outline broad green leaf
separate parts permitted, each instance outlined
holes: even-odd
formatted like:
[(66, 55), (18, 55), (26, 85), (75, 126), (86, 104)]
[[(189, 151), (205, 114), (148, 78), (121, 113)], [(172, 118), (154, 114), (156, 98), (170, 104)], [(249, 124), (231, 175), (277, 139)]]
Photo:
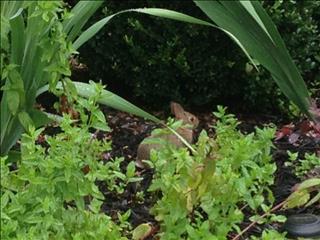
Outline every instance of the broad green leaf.
[(95, 198), (90, 202), (90, 203), (89, 207), (92, 212), (95, 213), (99, 213), (101, 208), (101, 206), (103, 203), (104, 202)]
[[(146, 118), (153, 121), (157, 123), (161, 123), (161, 120), (155, 117), (139, 108), (122, 98), (109, 91), (105, 90), (103, 90), (101, 95), (99, 99), (98, 98), (98, 103), (106, 105), (119, 110), (134, 114), (135, 115)], [(88, 84), (80, 82), (74, 82), (75, 85), (80, 96), (87, 98), (88, 98), (96, 93), (94, 87)], [(62, 87), (59, 84), (58, 87)]]
[(11, 33), (11, 63), (18, 64), (16, 65), (20, 66), (22, 61), (24, 50), (25, 35), (24, 34), (24, 20), (21, 14), (23, 10), (21, 7), (18, 12), (10, 19)]
[(144, 223), (142, 224), (141, 224), (134, 229), (132, 233), (132, 239), (135, 240), (140, 240), (144, 239), (148, 236), (149, 236), (152, 230), (152, 228), (149, 223)]
[(30, 116), (33, 121), (35, 128), (41, 127), (52, 122), (53, 122), (53, 120), (49, 118), (49, 116), (45, 113), (41, 111), (36, 109), (32, 109), (30, 112)]
[(73, 43), (74, 48), (77, 49), (90, 39), (115, 16), (123, 13), (132, 12), (136, 12), (164, 18), (190, 23), (197, 24), (214, 27), (224, 32), (234, 40), (244, 52), (252, 63), (255, 68), (259, 71), (255, 63), (247, 51), (239, 40), (230, 32), (213, 24), (191, 16), (178, 12), (166, 9), (156, 8), (140, 8), (136, 9), (132, 9), (121, 11), (112, 15), (106, 17), (102, 19), (90, 27), (80, 35), (78, 39)]
[(283, 206), (286, 208), (292, 208), (301, 206), (307, 203), (310, 198), (310, 195), (308, 191), (306, 190), (302, 190), (300, 191), (296, 191), (291, 194), (287, 199), (287, 203)]
[(20, 151), (16, 151), (10, 150), (12, 151), (9, 151), (7, 160), (6, 161), (10, 163), (16, 163), (21, 160), (21, 153)]
[(309, 94), (305, 84), (296, 66), (293, 62), (282, 40), (280, 35), (272, 21), (262, 7), (260, 2), (256, 1), (245, 2), (235, 1), (194, 1), (199, 8), (215, 23), (221, 28), (231, 33), (241, 44), (246, 51), (248, 53), (270, 72), (276, 82), (283, 93), (307, 115), (312, 117), (309, 112), (310, 104)]
[(79, 34), (84, 26), (92, 15), (96, 12), (98, 8), (102, 5), (103, 1), (79, 1), (72, 9), (70, 14), (71, 16), (64, 20), (63, 24), (64, 30), (67, 34), (67, 36), (68, 40), (73, 41)]
[(12, 114), (12, 115), (16, 115), (19, 107), (19, 93), (17, 91), (13, 90), (8, 90), (7, 93), (7, 101), (9, 109)]
[(103, 27), (108, 23), (110, 19), (119, 14), (117, 13), (102, 19), (94, 24), (81, 34), (76, 40), (73, 44), (74, 49), (77, 49), (90, 39)]
[(34, 124), (30, 116), (27, 112), (23, 111), (21, 112), (19, 112), (18, 117), (20, 122), (23, 127), (24, 127), (25, 131), (28, 131), (30, 126), (34, 125)]
[[(98, 103), (106, 105), (118, 110), (125, 111), (136, 115), (153, 121), (157, 123), (161, 123), (161, 120), (155, 117), (150, 114), (139, 108), (122, 98), (111, 92), (106, 90), (102, 90), (102, 94), (100, 98), (98, 99)], [(74, 82), (75, 85), (77, 90), (78, 94), (83, 97), (88, 98), (91, 96), (95, 95), (95, 90), (94, 86), (86, 83), (78, 82)], [(37, 92), (37, 96), (43, 93), (48, 90), (48, 85), (46, 85), (38, 90)], [(62, 89), (62, 86), (60, 82), (57, 86), (58, 89)]]
[(102, 111), (98, 110), (99, 111), (93, 111), (92, 114), (96, 117), (99, 122), (107, 124), (106, 123), (106, 121), (105, 116)]
[(146, 14), (159, 17), (175, 20), (185, 22), (196, 24), (204, 25), (213, 27), (217, 28), (217, 26), (213, 25), (213, 24), (191, 16), (178, 12), (172, 10), (157, 8), (140, 8), (136, 9), (133, 9), (125, 11), (122, 12), (127, 12), (132, 11)]
[(310, 188), (315, 186), (319, 186), (319, 191), (320, 189), (320, 178), (311, 178), (313, 179), (308, 179), (299, 184), (297, 191), (298, 189), (298, 191)]
[(18, 16), (22, 10), (22, 9), (24, 2), (22, 1), (1, 1), (1, 16), (2, 16), (8, 19), (14, 18), (17, 14)]
[(242, 4), (246, 10), (247, 10), (249, 14), (250, 13), (255, 20), (261, 27), (270, 38), (273, 42), (273, 40), (269, 33), (264, 24), (261, 20), (254, 8), (251, 2), (249, 1), (240, 1), (240, 4)]
[(126, 171), (126, 175), (129, 179), (130, 178), (134, 177), (135, 173), (135, 165), (134, 161), (131, 161), (127, 166)]
[(306, 207), (308, 207), (317, 202), (320, 202), (320, 192), (319, 192), (310, 200), (309, 201), (305, 206)]

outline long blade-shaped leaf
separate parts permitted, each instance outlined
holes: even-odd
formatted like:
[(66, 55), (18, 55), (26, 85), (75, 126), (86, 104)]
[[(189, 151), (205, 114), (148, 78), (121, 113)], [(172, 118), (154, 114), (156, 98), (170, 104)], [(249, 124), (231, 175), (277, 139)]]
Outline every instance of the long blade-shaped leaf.
[(196, 1), (195, 2), (208, 17), (220, 27), (232, 33), (244, 47), (248, 53), (260, 62), (264, 67), (270, 71), (274, 79), (284, 94), (306, 114), (310, 116), (309, 112), (310, 104), (309, 95), (305, 84), (290, 56), (279, 34), (270, 18), (265, 12), (259, 2), (255, 1)]
[(270, 38), (273, 42), (273, 40), (271, 36), (266, 28), (266, 27), (263, 22), (258, 15), (255, 9), (250, 1), (240, 1), (240, 5), (241, 3), (243, 6), (247, 11), (247, 12), (251, 14), (251, 15), (260, 26)]
[[(111, 107), (118, 110), (123, 111), (148, 119), (165, 127), (166, 127), (182, 141), (191, 151), (195, 152), (194, 148), (178, 133), (173, 129), (167, 126), (159, 119), (127, 101), (126, 100), (107, 90), (102, 90), (102, 94), (98, 100), (98, 103)], [(91, 96), (95, 94), (95, 90), (94, 86), (86, 83), (78, 82), (73, 82), (76, 88), (79, 95), (85, 98), (89, 98)], [(37, 95), (39, 95), (48, 90), (48, 85), (47, 85), (38, 90)], [(57, 88), (62, 89), (62, 84), (58, 83)]]
[(18, 65), (19, 68), (20, 66), (22, 61), (24, 49), (25, 37), (23, 33), (24, 33), (24, 22), (23, 18), (21, 14), (22, 13), (22, 9), (20, 9), (19, 14), (16, 14), (14, 18), (13, 16), (10, 20), (11, 30), (11, 63)]
[[(124, 99), (109, 91), (105, 90), (103, 90), (102, 96), (98, 99), (98, 103), (106, 105), (119, 110), (134, 114), (135, 115), (151, 120), (157, 123), (161, 123), (161, 120), (148, 113), (132, 104)], [(88, 98), (96, 93), (94, 87), (88, 84), (79, 82), (73, 82), (75, 85), (80, 96)]]
[[(105, 90), (103, 90), (103, 92), (102, 96), (98, 99), (98, 103), (106, 105), (119, 110), (134, 114), (134, 115), (142, 117), (150, 120), (156, 123), (159, 123), (166, 127), (182, 141), (191, 151), (195, 152), (195, 151), (191, 145), (178, 133), (173, 129), (165, 125), (161, 120), (146, 112), (140, 108), (132, 104), (124, 99), (109, 91)], [(79, 95), (87, 98), (93, 95), (95, 91), (93, 86), (90, 85), (85, 83), (77, 82), (73, 82), (75, 85), (77, 89)]]
[(246, 49), (238, 39), (230, 32), (211, 23), (185, 14), (170, 10), (157, 8), (139, 8), (137, 9), (132, 9), (121, 11), (112, 15), (106, 17), (102, 19), (94, 24), (81, 34), (77, 40), (73, 44), (74, 48), (77, 49), (94, 36), (98, 32), (114, 17), (120, 14), (130, 12), (135, 12), (142, 13), (150, 15), (179, 21), (202, 25), (209, 26), (216, 28), (226, 33), (230, 38), (236, 42), (236, 43), (243, 51), (252, 63), (254, 67), (258, 70), (257, 66), (249, 54)]
[[(108, 106), (118, 110), (127, 112), (148, 119), (157, 123), (161, 123), (161, 120), (148, 113), (124, 99), (109, 91), (103, 89), (102, 94), (98, 100), (98, 103)], [(90, 96), (95, 95), (95, 90), (94, 86), (91, 85), (86, 83), (78, 82), (73, 82), (76, 88), (79, 95), (85, 98), (89, 98)], [(46, 85), (38, 90), (37, 92), (37, 96), (43, 93), (48, 90), (48, 85)], [(61, 84), (60, 82), (57, 86), (58, 89), (63, 89)]]
[(80, 32), (91, 16), (95, 13), (98, 8), (102, 5), (103, 1), (80, 1), (72, 8), (71, 13), (72, 17), (65, 19), (63, 23), (64, 30), (67, 34), (67, 40), (70, 41), (74, 41), (75, 38), (78, 37)]

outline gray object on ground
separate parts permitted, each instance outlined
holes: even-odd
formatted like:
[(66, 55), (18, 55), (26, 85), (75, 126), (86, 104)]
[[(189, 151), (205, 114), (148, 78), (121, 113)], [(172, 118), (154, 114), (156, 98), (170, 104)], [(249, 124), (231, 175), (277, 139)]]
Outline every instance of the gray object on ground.
[(296, 215), (292, 215), (287, 218), (287, 220), (283, 226), (283, 230), (288, 232), (289, 237), (298, 237), (313, 238), (320, 239), (320, 216), (319, 216), (312, 214), (298, 214)]

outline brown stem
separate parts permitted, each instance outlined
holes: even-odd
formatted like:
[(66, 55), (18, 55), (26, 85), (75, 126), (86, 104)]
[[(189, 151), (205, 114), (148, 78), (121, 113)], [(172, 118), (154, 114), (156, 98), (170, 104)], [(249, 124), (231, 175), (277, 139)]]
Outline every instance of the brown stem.
[[(250, 224), (237, 235), (233, 238), (232, 239), (232, 240), (236, 240), (240, 238), (240, 236), (241, 236), (256, 224), (257, 224), (258, 220), (254, 221)], [(286, 203), (287, 203), (287, 200), (285, 200), (281, 202), (270, 210), (264, 213), (261, 217), (262, 218), (266, 217), (266, 216), (280, 208)]]

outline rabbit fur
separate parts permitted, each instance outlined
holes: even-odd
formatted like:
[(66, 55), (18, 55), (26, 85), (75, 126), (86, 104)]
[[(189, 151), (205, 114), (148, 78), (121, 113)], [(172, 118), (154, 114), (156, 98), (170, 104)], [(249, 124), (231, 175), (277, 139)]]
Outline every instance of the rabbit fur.
[[(193, 139), (193, 130), (198, 126), (199, 122), (198, 118), (194, 115), (184, 110), (180, 104), (173, 102), (170, 103), (171, 112), (177, 120), (182, 120), (183, 124), (188, 126), (179, 127), (176, 132), (183, 137), (188, 143), (192, 143)], [(140, 168), (147, 168), (146, 164), (143, 163), (143, 160), (150, 160), (150, 153), (152, 149), (156, 150), (161, 148), (161, 144), (149, 143), (144, 143), (145, 140), (154, 138), (159, 137), (168, 142), (174, 145), (179, 148), (184, 146), (183, 142), (174, 134), (168, 134), (160, 136), (150, 136), (144, 139), (139, 145), (137, 150), (137, 154), (136, 165)]]

